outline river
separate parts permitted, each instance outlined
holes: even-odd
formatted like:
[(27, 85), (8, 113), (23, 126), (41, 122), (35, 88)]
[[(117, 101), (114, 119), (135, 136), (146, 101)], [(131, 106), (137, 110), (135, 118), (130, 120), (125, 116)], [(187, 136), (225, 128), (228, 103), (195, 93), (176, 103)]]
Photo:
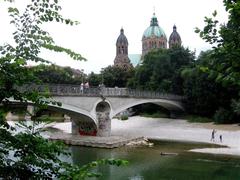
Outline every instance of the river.
[[(167, 139), (178, 140), (176, 141), (169, 141), (165, 140), (155, 141), (153, 147), (143, 146), (131, 147), (133, 146), (126, 146), (114, 149), (106, 149), (74, 146), (70, 146), (69, 149), (71, 155), (67, 160), (76, 164), (83, 165), (94, 160), (106, 158), (117, 158), (124, 159), (129, 161), (129, 165), (123, 167), (107, 166), (101, 166), (95, 169), (104, 175), (99, 179), (104, 180), (160, 180), (164, 179), (169, 180), (184, 180), (188, 179), (201, 180), (216, 180), (240, 180), (239, 132), (239, 126), (234, 126), (234, 129), (228, 130), (225, 125), (223, 129), (208, 124), (207, 127), (201, 127), (204, 125), (186, 123), (188, 122), (181, 120), (157, 119), (149, 119), (138, 117), (134, 117), (127, 121), (122, 121), (112, 120), (112, 134), (115, 135), (137, 135), (136, 134), (148, 137), (152, 136), (161, 139)], [(209, 135), (212, 128), (216, 128), (218, 132), (224, 135), (224, 143), (220, 143), (216, 140), (215, 142), (210, 144)], [(70, 123), (59, 124), (65, 131), (70, 132)], [(217, 144), (226, 145), (231, 148), (215, 148)], [(203, 150), (206, 154), (197, 152), (190, 152), (191, 149)], [(218, 152), (222, 154), (224, 153), (235, 154), (239, 156), (229, 155), (217, 155)], [(183, 142), (184, 140), (191, 141), (195, 141), (195, 143)], [(161, 155), (161, 153), (174, 153), (169, 155)], [(235, 150), (229, 152), (225, 150)], [(202, 143), (200, 142), (207, 142), (209, 143)], [(215, 153), (213, 154), (207, 154), (208, 153)]]
[[(187, 151), (194, 148), (212, 147), (216, 145), (193, 143), (188, 143), (169, 141), (155, 141), (153, 147), (143, 146), (139, 146), (135, 147), (129, 146), (113, 149), (89, 148), (87, 147), (71, 146), (70, 149), (72, 155), (70, 159), (75, 164), (82, 165), (95, 160), (105, 158), (117, 158), (124, 159), (129, 161), (129, 165), (121, 167), (111, 166), (107, 165), (98, 167), (96, 170), (104, 175), (99, 179), (104, 180), (157, 180), (168, 179), (176, 180), (197, 179), (201, 180), (205, 179), (218, 180), (236, 180), (240, 179), (240, 157), (236, 156), (204, 154), (192, 152)], [(166, 155), (161, 155), (162, 153)]]

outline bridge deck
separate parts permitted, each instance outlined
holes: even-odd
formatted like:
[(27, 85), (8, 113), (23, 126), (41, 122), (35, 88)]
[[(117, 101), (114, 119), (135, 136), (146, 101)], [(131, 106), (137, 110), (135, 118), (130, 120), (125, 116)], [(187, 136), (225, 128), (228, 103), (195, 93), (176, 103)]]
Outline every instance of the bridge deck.
[(85, 96), (100, 97), (116, 97), (147, 98), (151, 98), (156, 99), (156, 98), (172, 100), (182, 101), (185, 97), (177, 95), (159, 91), (151, 91), (147, 90), (147, 91), (143, 90), (124, 88), (118, 88), (100, 87), (102, 88), (96, 87), (86, 88), (82, 90), (81, 89), (79, 85), (63, 84), (45, 84), (39, 85), (33, 84), (29, 84), (21, 87), (17, 87), (18, 90), (22, 92), (33, 90), (44, 93), (48, 92), (53, 96), (82, 96), (87, 97)]
[(51, 135), (49, 139), (54, 140), (60, 140), (69, 145), (75, 145), (86, 146), (104, 148), (115, 148), (126, 145), (127, 144), (133, 142), (143, 141), (144, 139), (144, 137), (129, 137), (117, 136), (103, 137), (91, 136), (87, 136), (73, 135), (61, 132), (62, 133), (55, 133)]

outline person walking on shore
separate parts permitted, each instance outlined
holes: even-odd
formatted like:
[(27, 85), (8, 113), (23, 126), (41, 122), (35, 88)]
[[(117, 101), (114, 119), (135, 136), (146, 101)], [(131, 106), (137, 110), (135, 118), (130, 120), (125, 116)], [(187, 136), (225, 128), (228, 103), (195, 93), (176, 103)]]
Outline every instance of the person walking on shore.
[(222, 142), (222, 135), (220, 135), (219, 137), (221, 144)]
[(211, 137), (211, 141), (214, 141), (215, 137), (216, 130), (214, 128), (212, 131)]

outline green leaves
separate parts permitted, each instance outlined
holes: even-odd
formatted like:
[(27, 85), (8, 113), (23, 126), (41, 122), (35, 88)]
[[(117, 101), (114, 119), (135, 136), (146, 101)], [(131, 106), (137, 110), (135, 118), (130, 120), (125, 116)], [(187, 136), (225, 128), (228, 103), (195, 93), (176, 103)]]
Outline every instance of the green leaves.
[[(9, 98), (19, 101), (24, 105), (31, 103), (34, 107), (36, 112), (48, 108), (49, 105), (58, 106), (63, 105), (50, 98), (49, 92), (47, 88), (43, 91), (36, 88), (31, 88), (32, 84), (40, 83), (41, 79), (34, 74), (33, 68), (26, 67), (28, 62), (45, 63), (51, 63), (40, 57), (41, 48), (45, 48), (57, 52), (63, 52), (67, 54), (74, 60), (87, 60), (81, 54), (60, 46), (56, 45), (54, 41), (48, 32), (42, 29), (42, 24), (47, 22), (54, 21), (70, 25), (75, 25), (79, 22), (63, 17), (60, 13), (62, 7), (58, 5), (58, 0), (32, 0), (22, 13), (16, 8), (9, 8), (8, 12), (11, 18), (10, 23), (14, 24), (16, 29), (13, 34), (13, 38), (15, 42), (13, 45), (7, 44), (0, 46), (0, 102), (3, 105), (4, 111), (0, 111), (0, 179), (56, 179), (60, 177), (67, 177), (64, 179), (78, 179), (82, 177), (97, 177), (101, 175), (89, 170), (101, 164), (110, 164), (119, 166), (127, 163), (120, 160), (107, 160), (97, 161), (83, 167), (75, 166), (71, 164), (62, 162), (60, 156), (68, 154), (62, 143), (50, 141), (44, 138), (40, 134), (44, 129), (41, 125), (43, 120), (46, 124), (50, 119), (40, 119), (32, 113), (28, 112), (26, 113), (32, 116), (32, 121), (20, 122), (17, 126), (19, 131), (13, 128), (5, 121), (5, 117), (8, 107), (10, 108), (11, 102)], [(68, 70), (66, 76), (72, 77)], [(67, 176), (63, 176), (65, 172)]]
[[(32, 2), (28, 5), (23, 13), (20, 13), (18, 9), (10, 7), (8, 10), (9, 14), (12, 18), (11, 22), (16, 26), (16, 30), (13, 34), (13, 38), (16, 44), (14, 46), (9, 44), (4, 46), (0, 46), (1, 62), (0, 71), (3, 72), (0, 84), (6, 84), (6, 82), (13, 84), (17, 84), (18, 86), (22, 83), (31, 83), (38, 80), (34, 77), (32, 77), (31, 73), (19, 73), (21, 72), (26, 72), (22, 70), (24, 66), (26, 66), (28, 61), (32, 61), (38, 63), (40, 62), (45, 63), (49, 63), (49, 61), (40, 57), (39, 56), (42, 47), (52, 50), (56, 52), (63, 52), (69, 55), (72, 59), (77, 60), (87, 60), (79, 54), (69, 49), (65, 48), (55, 45), (55, 44), (49, 33), (42, 29), (39, 25), (40, 24), (50, 21), (55, 20), (59, 22), (66, 22), (71, 25), (78, 23), (69, 19), (65, 19), (60, 13), (61, 8), (58, 4), (57, 5), (58, 1), (42, 0), (32, 0)], [(9, 93), (7, 92), (0, 94), (0, 101), (5, 98), (6, 94), (10, 94), (6, 96), (20, 97), (20, 94), (16, 95), (11, 94), (18, 91), (9, 89)]]
[(135, 83), (134, 88), (142, 89), (146, 88), (150, 90), (165, 92), (169, 93), (182, 94), (182, 86), (181, 69), (186, 66), (192, 64), (194, 60), (194, 54), (189, 51), (189, 50), (182, 47), (176, 47), (171, 49), (163, 50), (162, 49), (155, 51), (149, 52), (144, 58), (142, 65), (136, 68), (136, 72), (135, 75), (131, 81)]
[(215, 16), (216, 18), (217, 13), (216, 9), (212, 14), (214, 18)]
[[(134, 74), (133, 69), (124, 69), (120, 67), (113, 66), (109, 66), (103, 69), (102, 69), (101, 73), (98, 78), (96, 84), (98, 81), (97, 87), (100, 83), (104, 83), (107, 87), (126, 87), (128, 79)], [(91, 76), (90, 77), (91, 79)]]
[(42, 47), (43, 47), (50, 50), (57, 52), (63, 52), (65, 53), (75, 60), (82, 60), (86, 61), (86, 60), (85, 58), (80, 55), (82, 54), (76, 53), (73, 51), (69, 49), (61, 47), (56, 45), (48, 44), (43, 44)]
[(200, 29), (196, 27), (195, 29), (195, 33), (200, 33), (201, 30)]
[[(240, 1), (228, 0), (223, 0), (226, 10), (229, 14), (228, 22), (225, 24), (219, 24), (218, 26), (219, 22), (216, 18), (217, 13), (214, 11), (211, 18), (205, 18), (204, 22), (206, 23), (204, 28), (201, 30), (196, 28), (195, 32), (199, 34), (201, 38), (213, 45), (214, 52), (210, 56), (210, 60), (208, 64), (209, 72), (210, 72), (209, 77), (213, 78), (217, 84), (221, 84), (225, 88), (233, 89), (236, 91), (240, 91), (240, 75), (239, 71), (240, 63), (239, 58), (240, 60), (240, 35), (239, 37), (240, 31)], [(229, 100), (225, 105), (227, 110), (231, 109)], [(239, 99), (239, 95), (235, 95), (236, 96), (231, 98), (235, 99)], [(234, 104), (237, 105), (237, 103)]]
[(9, 7), (8, 9), (8, 13), (13, 14), (11, 13), (15, 14), (19, 14), (19, 10), (16, 8)]
[(67, 179), (79, 180), (80, 179), (84, 180), (84, 179), (92, 177), (100, 177), (101, 175), (101, 173), (95, 172), (92, 170), (98, 166), (103, 165), (111, 165), (120, 166), (124, 166), (128, 165), (128, 161), (119, 159), (102, 159), (100, 160), (94, 161), (87, 164), (81, 167), (77, 166), (73, 166), (73, 167), (66, 166), (67, 170), (67, 171), (63, 173), (60, 177), (60, 179), (64, 180)]

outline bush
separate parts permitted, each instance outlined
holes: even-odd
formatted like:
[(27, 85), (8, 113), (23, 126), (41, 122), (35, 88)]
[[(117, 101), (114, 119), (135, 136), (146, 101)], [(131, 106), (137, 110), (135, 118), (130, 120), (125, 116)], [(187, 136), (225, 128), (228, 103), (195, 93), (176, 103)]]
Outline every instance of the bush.
[(205, 117), (194, 115), (187, 115), (183, 117), (185, 119), (189, 122), (198, 122), (203, 123), (212, 122), (213, 120), (207, 117)]
[(128, 120), (128, 116), (126, 115), (122, 115), (121, 118), (121, 120)]
[(140, 113), (140, 116), (154, 118), (169, 118), (169, 115), (165, 113), (161, 112), (150, 113), (144, 112), (146, 113)]
[(233, 118), (233, 113), (230, 111), (223, 108), (219, 108), (215, 113), (214, 115), (214, 119), (213, 117), (215, 123), (220, 124), (227, 123), (231, 123)]

